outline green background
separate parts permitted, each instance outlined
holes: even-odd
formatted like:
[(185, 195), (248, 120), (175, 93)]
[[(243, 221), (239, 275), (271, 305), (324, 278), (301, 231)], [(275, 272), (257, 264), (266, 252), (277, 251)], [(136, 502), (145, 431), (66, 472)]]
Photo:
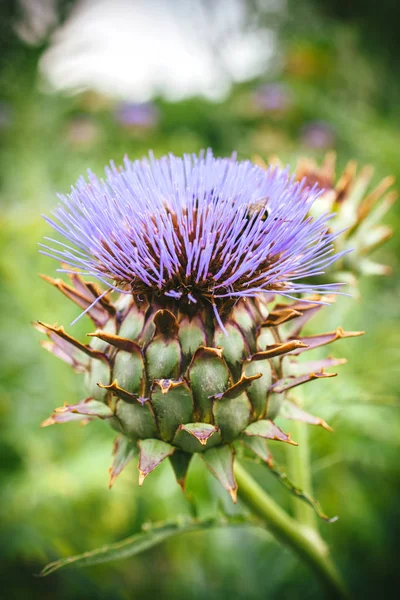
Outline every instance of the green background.
[[(41, 580), (34, 577), (48, 561), (115, 541), (139, 530), (142, 523), (190, 515), (193, 508), (177, 486), (169, 464), (162, 465), (139, 489), (135, 464), (130, 464), (111, 491), (107, 488), (113, 432), (100, 422), (84, 427), (74, 424), (40, 430), (39, 425), (56, 406), (83, 398), (83, 381), (65, 365), (39, 348), (39, 336), (29, 323), (36, 319), (68, 325), (78, 312), (60, 293), (38, 278), (38, 271), (55, 277), (56, 263), (38, 253), (37, 242), (51, 233), (40, 215), (54, 209), (57, 192), (64, 192), (89, 167), (99, 174), (110, 159), (120, 162), (125, 154), (134, 159), (153, 149), (155, 154), (193, 152), (212, 146), (216, 154), (226, 155), (236, 150), (240, 158), (276, 154), (293, 166), (300, 154), (321, 158), (325, 152), (306, 147), (300, 133), (309, 121), (324, 121), (333, 129), (340, 167), (351, 158), (375, 165), (375, 181), (389, 174), (400, 176), (400, 79), (396, 70), (398, 63), (396, 6), (387, 1), (388, 16), (377, 19), (371, 3), (353, 3), (350, 11), (343, 3), (330, 1), (322, 14), (318, 4), (305, 2), (300, 9), (290, 2), (288, 16), (275, 26), (285, 61), (274, 82), (284, 83), (291, 95), (291, 107), (280, 114), (252, 110), (252, 92), (269, 77), (236, 86), (223, 103), (211, 103), (197, 97), (174, 104), (156, 98), (160, 122), (151, 130), (129, 131), (116, 122), (111, 101), (99, 106), (93, 93), (67, 97), (43, 92), (37, 66), (45, 46), (26, 46), (11, 33), (17, 9), (14, 3), (3, 3), (0, 94), (10, 116), (0, 132), (0, 313), (1, 363), (0, 386), (1, 580), (5, 598), (116, 599), (157, 597), (187, 599), (320, 598), (320, 590), (307, 568), (263, 531), (248, 529), (194, 533), (166, 543), (130, 560), (80, 570), (71, 568)], [(315, 382), (307, 388), (306, 406), (334, 426), (334, 434), (313, 427), (310, 436), (315, 494), (328, 514), (341, 517), (335, 524), (320, 523), (320, 529), (354, 597), (373, 598), (399, 585), (400, 481), (400, 424), (398, 390), (399, 338), (399, 209), (397, 205), (386, 220), (397, 233), (376, 257), (393, 268), (393, 276), (360, 281), (360, 297), (342, 298), (334, 308), (323, 309), (312, 329), (328, 331), (339, 325), (351, 330), (366, 329), (366, 337), (340, 341), (328, 353), (349, 359), (336, 379)], [(220, 506), (233, 513), (229, 499), (197, 460), (189, 476), (188, 489), (200, 516), (215, 515)], [(253, 475), (290, 512), (293, 500), (261, 465), (249, 465)], [(77, 118), (96, 132), (92, 140), (77, 141), (69, 131)], [(83, 339), (91, 324), (85, 317), (73, 329)]]

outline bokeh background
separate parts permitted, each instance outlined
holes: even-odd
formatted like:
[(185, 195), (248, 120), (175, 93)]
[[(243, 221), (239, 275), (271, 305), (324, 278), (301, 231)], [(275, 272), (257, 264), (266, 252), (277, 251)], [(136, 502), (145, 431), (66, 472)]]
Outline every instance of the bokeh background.
[[(309, 570), (264, 532), (248, 529), (192, 533), (121, 562), (78, 570), (69, 568), (43, 580), (34, 577), (49, 560), (97, 547), (139, 531), (142, 523), (191, 514), (193, 507), (175, 483), (170, 466), (164, 463), (139, 490), (134, 463), (127, 468), (110, 492), (107, 486), (113, 432), (101, 423), (83, 427), (73, 424), (40, 430), (39, 424), (55, 407), (83, 396), (82, 379), (39, 347), (39, 336), (29, 324), (36, 319), (68, 325), (79, 310), (37, 276), (40, 271), (55, 277), (56, 263), (38, 253), (37, 242), (50, 231), (40, 216), (55, 207), (57, 192), (64, 192), (88, 167), (99, 173), (110, 159), (138, 158), (152, 148), (155, 154), (193, 152), (209, 147), (222, 156), (237, 151), (239, 158), (278, 156), (292, 166), (301, 154), (321, 159), (327, 150), (336, 149), (340, 168), (351, 158), (374, 165), (376, 181), (389, 174), (400, 177), (400, 5), (394, 1), (354, 0), (302, 0), (91, 0), (3, 0), (0, 4), (0, 337), (0, 419), (1, 536), (0, 565), (2, 597), (16, 599), (101, 599), (152, 598), (198, 599), (321, 598), (321, 593)], [(314, 427), (310, 434), (315, 495), (328, 513), (341, 516), (335, 524), (319, 526), (355, 598), (374, 598), (399, 586), (400, 483), (399, 346), (399, 206), (385, 219), (397, 233), (376, 257), (392, 267), (392, 276), (361, 280), (359, 297), (342, 298), (334, 309), (324, 309), (313, 327), (325, 331), (341, 325), (349, 329), (367, 329), (366, 337), (337, 342), (332, 353), (349, 359), (337, 378), (308, 386), (306, 405), (335, 427), (333, 435)], [(232, 512), (228, 499), (198, 462), (189, 476), (188, 488), (200, 516), (215, 515), (221, 505)], [(294, 501), (262, 466), (250, 465), (253, 474), (289, 512)], [(90, 325), (84, 318), (75, 327), (75, 335), (83, 338)]]

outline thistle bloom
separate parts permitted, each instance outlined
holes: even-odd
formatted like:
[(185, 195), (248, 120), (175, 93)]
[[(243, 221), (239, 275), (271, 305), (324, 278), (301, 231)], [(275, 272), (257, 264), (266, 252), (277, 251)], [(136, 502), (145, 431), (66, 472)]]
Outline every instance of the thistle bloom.
[[(316, 185), (310, 188), (279, 168), (262, 169), (249, 162), (238, 162), (234, 159), (216, 159), (210, 151), (199, 156), (151, 158), (133, 162), (125, 160), (124, 169), (111, 165), (103, 182), (90, 173), (88, 182), (81, 179), (55, 211), (55, 219), (46, 219), (68, 242), (51, 241), (42, 251), (63, 262), (73, 284), (45, 278), (87, 312), (97, 328), (90, 345), (81, 344), (61, 328), (38, 322), (37, 327), (50, 338), (43, 346), (85, 375), (89, 396), (81, 402), (58, 408), (43, 425), (75, 420), (106, 419), (121, 435), (115, 443), (111, 483), (133, 455), (139, 452), (140, 481), (168, 456), (182, 487), (192, 454), (199, 451), (206, 464), (235, 500), (236, 486), (233, 471), (234, 446), (243, 445), (271, 467), (272, 461), (266, 439), (294, 443), (273, 421), (277, 415), (327, 427), (322, 420), (306, 413), (287, 398), (288, 390), (313, 379), (334, 376), (324, 369), (343, 362), (332, 358), (297, 364), (297, 354), (357, 333), (346, 333), (341, 329), (315, 336), (300, 336), (303, 325), (330, 299), (317, 294), (336, 291), (336, 284), (312, 284), (337, 257), (333, 242), (338, 234), (328, 230), (329, 213), (313, 219), (308, 212), (321, 193)], [(289, 303), (273, 303), (274, 294), (291, 298), (298, 293), (315, 295)], [(106, 290), (83, 280), (76, 270), (105, 284)]]
[(270, 169), (266, 172), (249, 162), (237, 162), (233, 159), (216, 159), (209, 150), (205, 156), (166, 157), (132, 162), (125, 158), (125, 169), (118, 169), (112, 163), (103, 182), (90, 173), (88, 183), (82, 178), (54, 213), (57, 220), (47, 219), (74, 247), (59, 242), (51, 248), (45, 247), (46, 253), (125, 293), (141, 296), (169, 297), (190, 303), (207, 303), (222, 307), (224, 301), (275, 292), (288, 297), (296, 293), (314, 293), (325, 291), (325, 286), (306, 284), (301, 280), (321, 274), (338, 256), (333, 253), (333, 240), (338, 234), (330, 234), (326, 224), (332, 215), (326, 214), (315, 220), (308, 216), (310, 208), (320, 193), (317, 187), (309, 188), (290, 177), (287, 170)]

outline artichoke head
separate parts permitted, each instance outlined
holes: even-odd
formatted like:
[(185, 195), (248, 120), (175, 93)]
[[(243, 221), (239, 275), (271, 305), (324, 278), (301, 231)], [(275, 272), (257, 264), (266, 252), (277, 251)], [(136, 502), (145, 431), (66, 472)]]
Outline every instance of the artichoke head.
[(241, 300), (225, 306), (223, 324), (215, 320), (211, 307), (183, 307), (176, 302), (141, 299), (130, 294), (122, 294), (114, 301), (93, 284), (85, 282), (76, 274), (71, 274), (72, 286), (59, 279), (44, 278), (80, 306), (86, 309), (96, 328), (88, 345), (75, 340), (62, 328), (38, 322), (36, 327), (49, 338), (42, 345), (84, 375), (87, 397), (80, 402), (57, 408), (42, 426), (71, 421), (88, 422), (97, 419), (106, 420), (119, 434), (114, 445), (114, 460), (110, 472), (110, 486), (132, 457), (138, 455), (139, 483), (165, 459), (170, 460), (178, 482), (183, 488), (190, 461), (194, 453), (199, 453), (208, 467), (235, 501), (237, 488), (233, 468), (235, 448), (245, 447), (270, 466), (272, 459), (267, 443), (272, 440), (295, 444), (273, 421), (278, 415), (328, 427), (324, 421), (305, 412), (288, 398), (291, 388), (312, 380), (336, 375), (324, 369), (344, 362), (333, 358), (298, 363), (297, 356), (303, 352), (358, 333), (339, 330), (305, 338), (300, 335), (302, 327), (322, 306), (320, 297), (296, 301), (291, 304), (276, 304), (272, 296)]

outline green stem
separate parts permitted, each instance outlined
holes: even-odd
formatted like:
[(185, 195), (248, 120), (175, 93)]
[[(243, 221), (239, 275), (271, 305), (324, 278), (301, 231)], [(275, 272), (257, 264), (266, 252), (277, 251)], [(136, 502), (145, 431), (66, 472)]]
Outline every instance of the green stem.
[(235, 464), (235, 475), (238, 486), (238, 492), (240, 497), (252, 510), (255, 514), (263, 519), (271, 533), (281, 542), (292, 548), (296, 554), (310, 566), (318, 577), (325, 588), (328, 597), (334, 599), (347, 598), (339, 575), (330, 559), (327, 548), (320, 538), (311, 531), (307, 531), (293, 519), (273, 500), (267, 494), (258, 484), (241, 464), (236, 459)]
[[(301, 422), (293, 421), (291, 428), (294, 440), (299, 444), (295, 447), (288, 447), (288, 470), (291, 478), (299, 488), (311, 496), (313, 496), (310, 462), (309, 435), (307, 425)], [(315, 513), (312, 508), (300, 499), (293, 497), (293, 507), (296, 520), (302, 525), (317, 531), (317, 522)]]

